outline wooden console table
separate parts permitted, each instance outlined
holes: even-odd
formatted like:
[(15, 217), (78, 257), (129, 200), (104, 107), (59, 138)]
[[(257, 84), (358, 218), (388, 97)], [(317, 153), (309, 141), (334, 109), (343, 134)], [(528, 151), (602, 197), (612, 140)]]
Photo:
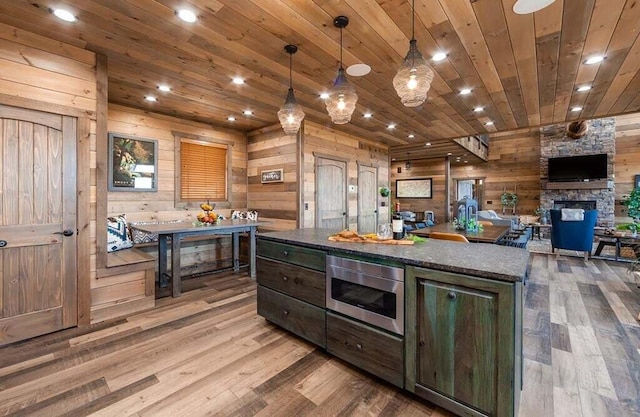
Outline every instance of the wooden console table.
[[(140, 230), (150, 233), (158, 234), (158, 266), (160, 284), (170, 279), (172, 283), (172, 297), (178, 297), (181, 293), (180, 258), (181, 241), (184, 237), (209, 234), (231, 234), (233, 242), (233, 268), (236, 273), (240, 269), (239, 253), (239, 234), (248, 232), (250, 250), (249, 258), (250, 276), (255, 279), (256, 273), (256, 243), (255, 236), (257, 227), (266, 223), (257, 221), (241, 220), (223, 220), (211, 226), (195, 226), (189, 222), (162, 224), (153, 224), (136, 227)], [(172, 259), (172, 266), (170, 274), (167, 267), (167, 253), (169, 240), (171, 241)]]

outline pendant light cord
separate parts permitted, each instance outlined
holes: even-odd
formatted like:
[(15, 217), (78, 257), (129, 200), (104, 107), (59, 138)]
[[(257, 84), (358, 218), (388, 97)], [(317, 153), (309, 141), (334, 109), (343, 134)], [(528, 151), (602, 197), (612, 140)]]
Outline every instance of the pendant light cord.
[(343, 29), (341, 26), (340, 31), (340, 69), (343, 69)]
[(415, 38), (414, 26), (415, 24), (415, 0), (412, 0), (412, 40), (416, 39)]
[(292, 89), (292, 58), (293, 54), (292, 53), (288, 54), (290, 55), (290, 88)]

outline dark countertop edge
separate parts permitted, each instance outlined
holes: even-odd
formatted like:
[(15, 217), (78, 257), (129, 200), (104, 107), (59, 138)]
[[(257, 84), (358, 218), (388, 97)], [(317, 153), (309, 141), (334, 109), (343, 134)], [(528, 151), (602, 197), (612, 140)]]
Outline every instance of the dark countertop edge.
[(438, 263), (433, 263), (386, 255), (373, 254), (366, 252), (348, 248), (338, 248), (326, 245), (300, 241), (265, 235), (258, 235), (257, 238), (277, 242), (292, 244), (318, 250), (338, 252), (339, 251), (369, 258), (375, 260), (381, 257), (407, 265), (422, 267), (447, 272), (458, 273), (491, 280), (498, 281), (515, 283), (524, 281), (524, 277), (511, 274), (505, 274), (460, 267), (445, 265)]

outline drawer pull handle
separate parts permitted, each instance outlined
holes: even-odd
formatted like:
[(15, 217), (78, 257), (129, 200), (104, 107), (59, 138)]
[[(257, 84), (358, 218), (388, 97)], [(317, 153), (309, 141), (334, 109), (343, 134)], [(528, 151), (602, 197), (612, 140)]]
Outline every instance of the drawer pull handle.
[(457, 296), (457, 294), (455, 292), (451, 291), (448, 294), (448, 298), (453, 301), (454, 300), (456, 300)]
[(289, 314), (289, 311), (287, 310), (283, 310), (283, 314), (286, 318)]
[(288, 256), (288, 250), (287, 252), (286, 250), (282, 252), (283, 256)]
[(357, 350), (362, 350), (362, 345), (360, 343), (356, 343), (356, 346)]
[(287, 276), (283, 276), (282, 278), (284, 282), (288, 281), (288, 277)]

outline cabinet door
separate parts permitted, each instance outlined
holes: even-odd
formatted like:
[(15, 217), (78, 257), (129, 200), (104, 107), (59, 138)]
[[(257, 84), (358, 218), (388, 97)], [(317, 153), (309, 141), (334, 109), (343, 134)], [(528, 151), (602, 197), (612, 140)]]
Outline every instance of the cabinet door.
[(514, 414), (514, 361), (515, 349), (514, 326), (514, 285), (483, 279), (417, 268), (412, 268), (408, 282), (413, 288), (409, 309), (415, 311), (415, 316), (409, 310), (406, 315), (415, 317), (415, 322), (408, 325), (416, 329), (407, 336), (407, 344), (410, 337), (415, 362), (413, 366), (413, 382), (416, 393), (438, 396), (443, 400), (448, 398), (483, 415), (506, 416)]

